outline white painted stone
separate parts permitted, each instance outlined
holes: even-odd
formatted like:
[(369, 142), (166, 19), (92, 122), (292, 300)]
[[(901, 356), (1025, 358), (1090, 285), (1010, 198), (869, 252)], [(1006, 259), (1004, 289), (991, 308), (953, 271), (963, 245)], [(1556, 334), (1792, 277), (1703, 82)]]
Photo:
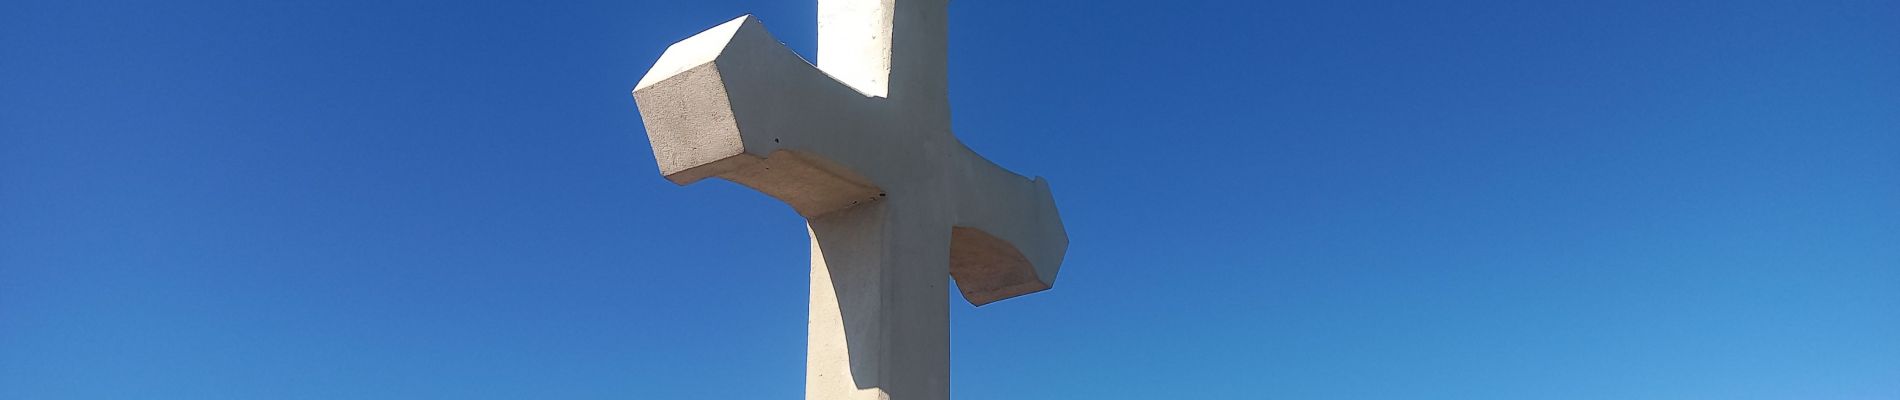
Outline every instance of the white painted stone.
[(710, 177), (726, 178), (784, 201), (808, 220), (812, 250), (807, 382), (807, 399), (946, 399), (948, 395), (948, 306), (942, 293), (952, 275), (967, 301), (980, 305), (1050, 288), (1068, 242), (1046, 181), (1018, 176), (984, 159), (959, 142), (951, 133), (945, 76), (945, 0), (819, 0), (819, 64), (815, 68), (768, 34), (758, 19), (745, 15), (670, 46), (633, 91), (663, 176), (681, 186)]

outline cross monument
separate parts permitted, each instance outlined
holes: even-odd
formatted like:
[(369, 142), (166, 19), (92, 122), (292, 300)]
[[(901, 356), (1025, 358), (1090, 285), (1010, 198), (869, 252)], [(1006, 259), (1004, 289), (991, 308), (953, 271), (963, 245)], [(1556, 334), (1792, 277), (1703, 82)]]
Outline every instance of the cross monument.
[(633, 93), (662, 175), (680, 186), (711, 177), (725, 178), (783, 201), (807, 220), (811, 246), (806, 399), (944, 400), (949, 394), (948, 275), (968, 302), (981, 305), (1050, 288), (1066, 250), (1067, 238), (1045, 179), (1020, 177), (973, 152), (952, 134), (946, 87), (946, 0), (818, 0), (818, 63), (814, 67), (769, 34), (755, 17), (745, 15), (671, 45), (637, 85)]

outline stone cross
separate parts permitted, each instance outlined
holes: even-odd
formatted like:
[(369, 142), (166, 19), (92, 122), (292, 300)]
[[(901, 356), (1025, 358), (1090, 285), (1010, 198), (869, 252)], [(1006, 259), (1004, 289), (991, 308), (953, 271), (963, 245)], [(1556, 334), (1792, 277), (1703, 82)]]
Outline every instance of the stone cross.
[(819, 62), (815, 67), (773, 38), (755, 17), (743, 16), (671, 45), (633, 91), (662, 175), (681, 186), (710, 177), (725, 178), (783, 201), (807, 220), (811, 244), (806, 399), (947, 399), (949, 374), (947, 276), (954, 278), (965, 299), (976, 306), (1050, 288), (1067, 247), (1067, 240), (1046, 181), (1013, 174), (976, 154), (952, 135), (946, 89), (946, 0), (819, 0)]

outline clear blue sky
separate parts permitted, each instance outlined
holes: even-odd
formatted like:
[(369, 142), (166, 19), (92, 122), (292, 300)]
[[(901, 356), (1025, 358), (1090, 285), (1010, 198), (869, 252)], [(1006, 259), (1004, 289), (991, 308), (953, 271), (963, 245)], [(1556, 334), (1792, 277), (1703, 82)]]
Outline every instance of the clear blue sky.
[[(951, 86), (959, 137), (1006, 168), (1051, 179), (1073, 243), (1055, 290), (977, 309), (953, 302), (953, 395), (960, 399), (1900, 399), (1900, 4), (1894, 1), (1012, 2), (961, 0), (952, 3)], [(813, 54), (813, 0), (495, 2), (271, 1), (12, 1), (0, 3), (0, 399), (796, 399), (802, 394), (807, 245), (801, 220), (786, 206), (724, 181), (679, 188), (659, 178), (628, 91), (668, 44), (743, 13), (754, 13), (795, 50)]]

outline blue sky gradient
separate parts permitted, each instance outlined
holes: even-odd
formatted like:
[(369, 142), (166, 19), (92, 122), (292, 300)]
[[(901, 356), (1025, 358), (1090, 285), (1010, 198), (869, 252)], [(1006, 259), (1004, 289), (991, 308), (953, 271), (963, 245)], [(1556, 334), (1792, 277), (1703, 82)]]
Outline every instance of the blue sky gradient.
[[(951, 92), (958, 136), (1012, 171), (1050, 178), (1073, 243), (1055, 290), (979, 308), (952, 302), (955, 399), (1900, 399), (1900, 1), (997, 2), (960, 0), (951, 4)], [(796, 399), (802, 395), (807, 245), (802, 221), (785, 205), (725, 181), (679, 188), (659, 178), (628, 91), (668, 44), (743, 13), (756, 13), (778, 37), (809, 58), (815, 50), (814, 1), (14, 1), (0, 3), (0, 399)]]

